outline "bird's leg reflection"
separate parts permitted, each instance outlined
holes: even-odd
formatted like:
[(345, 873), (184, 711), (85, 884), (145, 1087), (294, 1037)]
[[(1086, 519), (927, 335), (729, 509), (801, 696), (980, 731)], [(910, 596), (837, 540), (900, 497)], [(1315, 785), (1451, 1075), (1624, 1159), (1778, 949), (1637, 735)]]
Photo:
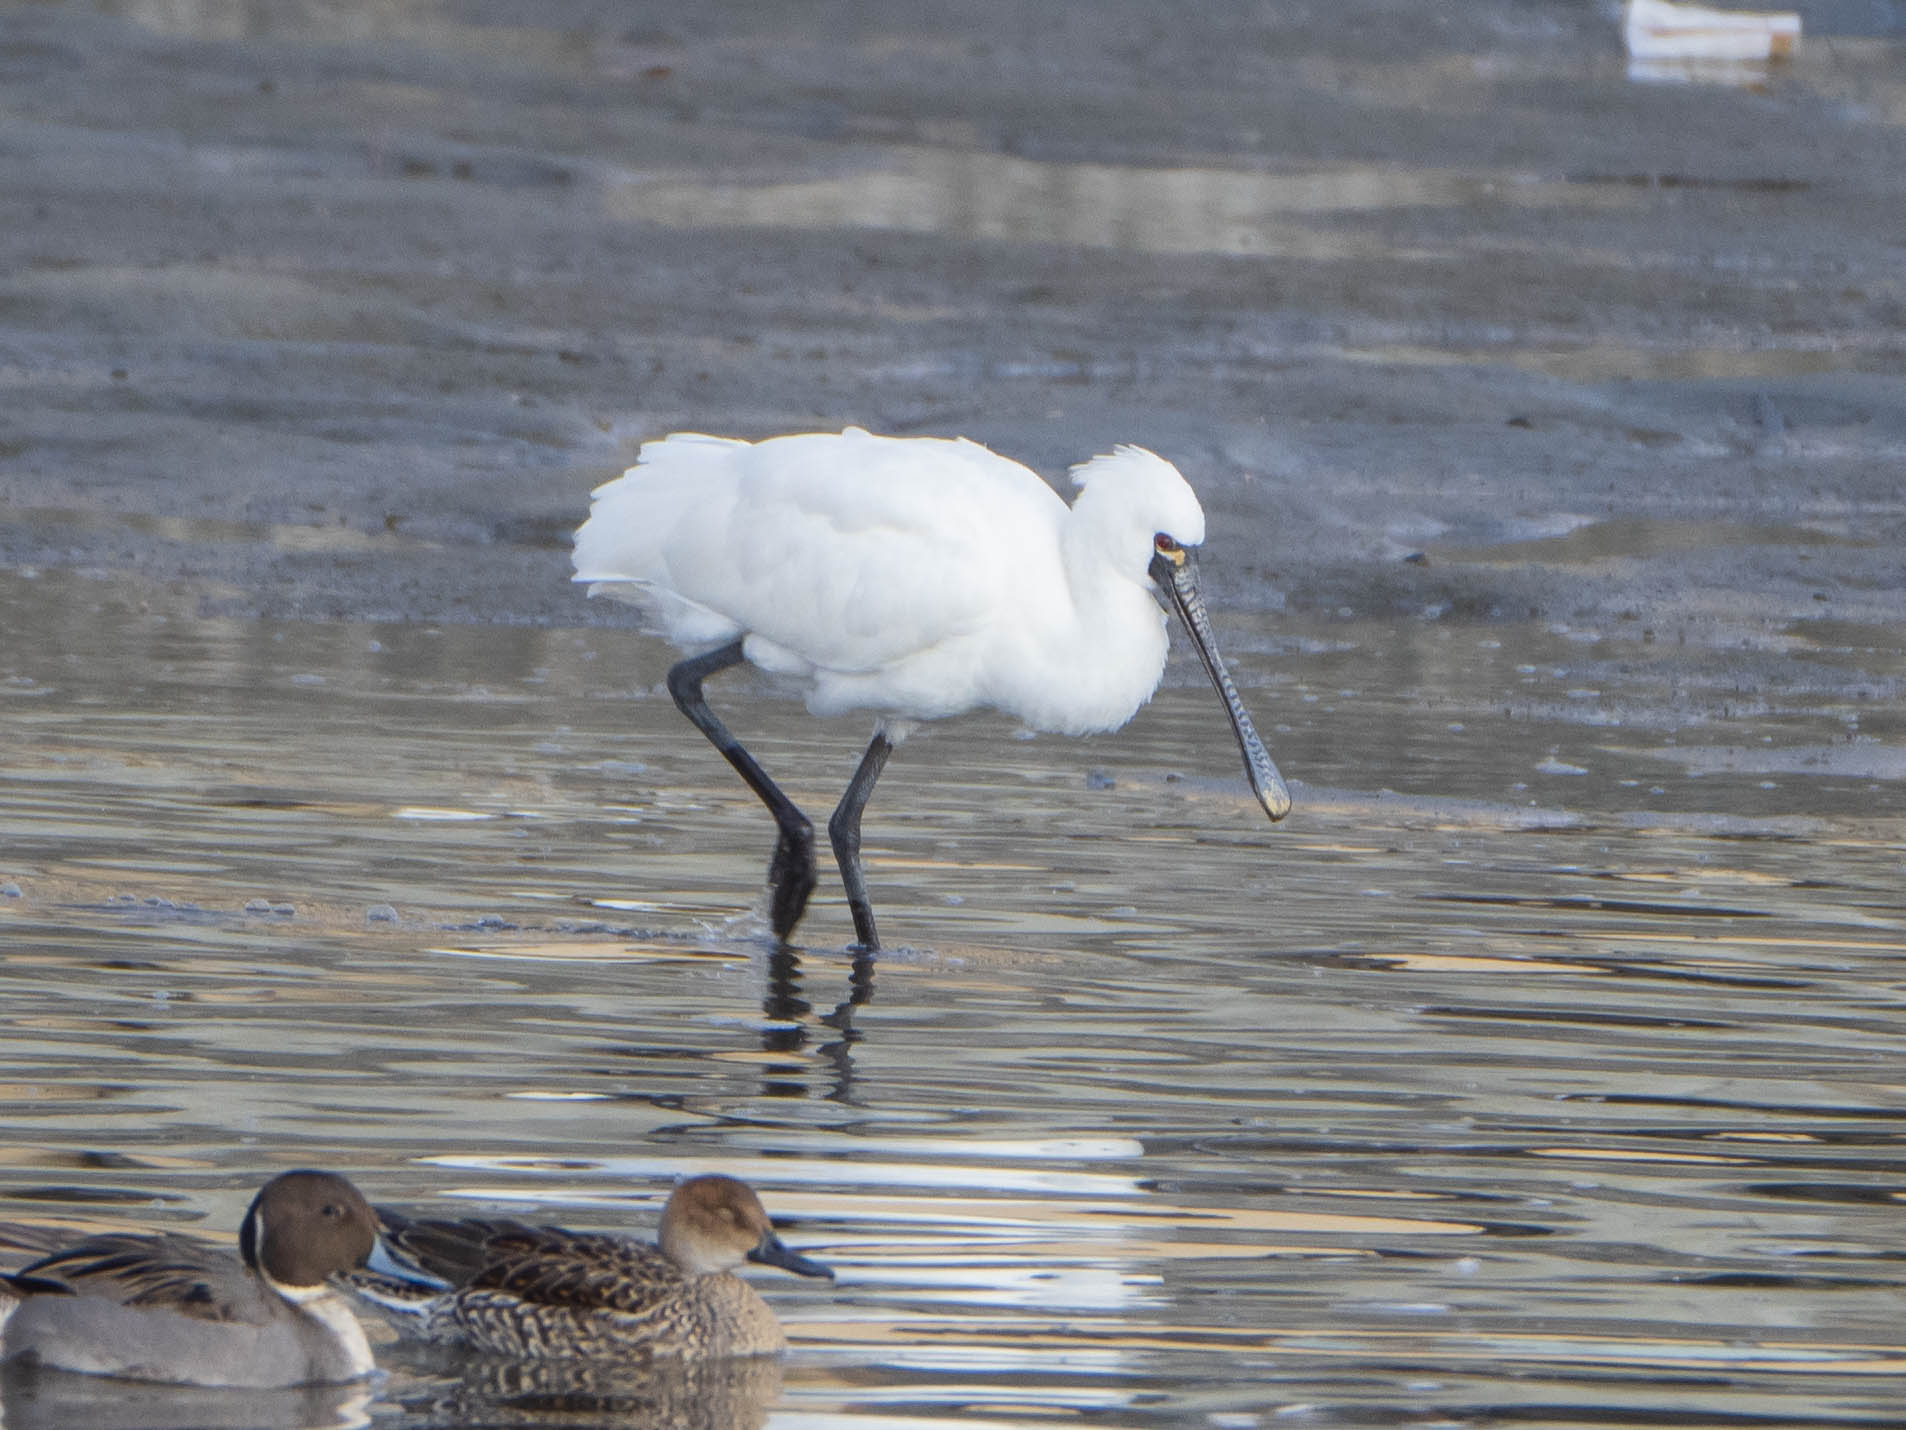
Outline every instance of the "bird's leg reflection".
[[(812, 1006), (800, 996), (801, 966), (799, 953), (783, 942), (769, 955), (767, 994), (762, 1003), (766, 1022), (760, 1034), (763, 1053), (799, 1055), (808, 1043), (807, 1019)], [(792, 1055), (786, 1061), (764, 1064), (763, 1096), (804, 1099), (808, 1094), (805, 1060)]]
[(832, 1013), (821, 1015), (819, 1021), (842, 1032), (844, 1041), (856, 1041), (860, 1036), (852, 1027), (852, 1009), (871, 1001), (874, 989), (875, 950), (863, 949), (856, 953), (851, 968), (848, 998), (836, 1007)]
[(768, 875), (772, 889), (771, 924), (776, 938), (784, 942), (800, 919), (816, 883), (812, 825), (710, 709), (701, 693), (704, 679), (745, 661), (743, 641), (738, 641), (678, 663), (668, 673), (667, 686), (679, 709), (697, 726), (763, 802), (775, 818), (780, 833)]
[(869, 953), (879, 950), (879, 943), (860, 860), (862, 812), (894, 746), (884, 729), (876, 731), (846, 791), (829, 820), (828, 830), (853, 917), (859, 950)]
[(833, 1065), (835, 1072), (834, 1088), (826, 1095), (827, 1100), (852, 1103), (853, 1099), (854, 1069), (851, 1056), (852, 1045), (863, 1036), (853, 1025), (853, 1009), (872, 999), (875, 960), (873, 949), (861, 949), (854, 957), (849, 987), (849, 996), (830, 1013), (821, 1015), (819, 1021), (838, 1031), (839, 1038), (816, 1048), (817, 1056), (824, 1057)]
[[(785, 944), (769, 955), (768, 990), (762, 1007), (770, 1025), (761, 1032), (764, 1053), (796, 1053), (805, 1047), (809, 1036), (805, 1021), (813, 1007), (801, 995), (801, 965), (799, 952)], [(872, 950), (859, 950), (853, 960), (848, 997), (830, 1013), (821, 1015), (817, 1021), (836, 1030), (841, 1036), (814, 1049), (816, 1055), (832, 1065), (835, 1075), (833, 1087), (824, 1095), (827, 1100), (852, 1102), (854, 1074), (850, 1047), (863, 1036), (852, 1025), (852, 1010), (872, 999), (875, 958)], [(773, 1075), (763, 1088), (766, 1096), (804, 1096), (806, 1088)], [(776, 1075), (792, 1070), (784, 1066), (773, 1069)]]
[(763, 1004), (765, 1016), (772, 1022), (796, 1025), (790, 1028), (770, 1028), (764, 1031), (763, 1051), (790, 1051), (800, 1048), (806, 1040), (803, 1021), (811, 1011), (811, 1005), (800, 996), (801, 968), (799, 952), (785, 945), (771, 952), (768, 962), (768, 992)]

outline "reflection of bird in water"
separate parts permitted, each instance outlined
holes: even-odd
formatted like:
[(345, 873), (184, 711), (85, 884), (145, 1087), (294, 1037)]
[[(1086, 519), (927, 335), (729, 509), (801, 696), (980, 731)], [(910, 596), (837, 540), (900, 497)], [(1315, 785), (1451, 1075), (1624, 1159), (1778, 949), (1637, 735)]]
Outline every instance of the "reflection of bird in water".
[(876, 732), (828, 825), (861, 947), (879, 947), (859, 857), (861, 814), (888, 756), (913, 723), (991, 707), (1043, 731), (1078, 735), (1120, 728), (1155, 691), (1168, 651), (1160, 593), (1178, 610), (1230, 716), (1256, 796), (1273, 821), (1288, 812), (1291, 801), (1218, 656), (1187, 551), (1205, 539), (1204, 512), (1172, 464), (1128, 445), (1074, 469), (1081, 492), (1070, 508), (1032, 471), (966, 440), (884, 438), (852, 429), (747, 442), (683, 433), (643, 446), (636, 467), (596, 490), (591, 514), (575, 537), (575, 580), (639, 606), (658, 633), (696, 654), (668, 672), (670, 694), (774, 814), (780, 833), (770, 869), (772, 930), (785, 940), (801, 916), (816, 879), (812, 825), (710, 710), (701, 692), (705, 678), (745, 661), (798, 683), (813, 714), (874, 711)]
[(0, 1241), (47, 1253), (0, 1279), (0, 1359), (92, 1374), (186, 1385), (267, 1389), (356, 1380), (375, 1370), (370, 1347), (346, 1300), (329, 1285), (330, 1277), (365, 1264), (379, 1248), (375, 1213), (348, 1180), (329, 1172), (297, 1171), (280, 1174), (262, 1187), (241, 1221), (239, 1257), (175, 1233), (105, 1233), (69, 1243), (39, 1227), (11, 1226), (0, 1229)]
[(324, 1427), (328, 1430), (370, 1430), (373, 1403), (383, 1398), (377, 1382), (368, 1380), (268, 1389), (195, 1386), (123, 1379), (109, 1376), (51, 1371), (43, 1367), (27, 1373), (10, 1369), (0, 1390), (5, 1430), (256, 1430), (260, 1427)]
[(647, 1360), (527, 1360), (459, 1355), (454, 1363), (443, 1363), (443, 1348), (399, 1349), (396, 1358), (407, 1369), (429, 1374), (436, 1386), (428, 1397), (406, 1396), (404, 1423), (420, 1426), (514, 1428), (608, 1424), (664, 1430), (758, 1430), (782, 1393), (780, 1359), (770, 1356), (709, 1359), (656, 1358)]
[(351, 1273), (344, 1278), (349, 1287), (384, 1311), (402, 1333), (422, 1340), (463, 1345), (494, 1354), (541, 1359), (750, 1356), (779, 1352), (786, 1344), (780, 1325), (761, 1297), (731, 1270), (749, 1260), (808, 1276), (832, 1278), (832, 1271), (782, 1244), (753, 1190), (732, 1177), (705, 1174), (678, 1185), (664, 1210), (657, 1244), (503, 1220), (413, 1220), (380, 1208), (387, 1241), (398, 1255), (449, 1286), (435, 1291), (373, 1273)]
[[(799, 953), (785, 944), (770, 954), (768, 988), (762, 1007), (767, 1020), (760, 1035), (764, 1053), (801, 1054), (810, 1040), (807, 1019), (813, 1007), (801, 994), (802, 973)], [(872, 951), (861, 949), (853, 958), (847, 997), (817, 1021), (839, 1034), (833, 1040), (819, 1044), (813, 1053), (833, 1068), (833, 1083), (824, 1098), (849, 1104), (856, 1100), (851, 1046), (863, 1036), (853, 1025), (854, 1009), (872, 1000), (874, 959)], [(807, 1097), (807, 1059), (791, 1055), (788, 1060), (764, 1065), (763, 1096)]]

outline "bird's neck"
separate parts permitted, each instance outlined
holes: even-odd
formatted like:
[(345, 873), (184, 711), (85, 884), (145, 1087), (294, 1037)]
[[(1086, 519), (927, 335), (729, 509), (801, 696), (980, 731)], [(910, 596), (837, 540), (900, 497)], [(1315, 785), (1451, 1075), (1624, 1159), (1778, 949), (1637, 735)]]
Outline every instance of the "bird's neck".
[(1068, 599), (1031, 604), (1028, 616), (1039, 621), (1036, 687), (1003, 704), (1035, 728), (1065, 734), (1086, 734), (1114, 729), (1126, 722), (1153, 692), (1163, 669), (1167, 645), (1163, 614), (1142, 571), (1136, 580), (1117, 569), (1091, 535), (1067, 529), (1060, 536)]

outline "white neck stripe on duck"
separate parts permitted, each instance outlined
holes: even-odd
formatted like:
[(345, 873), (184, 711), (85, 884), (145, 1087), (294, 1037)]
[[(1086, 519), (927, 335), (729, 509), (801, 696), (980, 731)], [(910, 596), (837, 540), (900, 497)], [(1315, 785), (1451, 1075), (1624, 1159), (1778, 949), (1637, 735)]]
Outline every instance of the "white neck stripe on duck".
[(241, 1252), (247, 1267), (278, 1295), (290, 1302), (302, 1305), (330, 1293), (331, 1289), (325, 1282), (303, 1285), (286, 1283), (274, 1277), (263, 1262), (266, 1228), (262, 1207), (254, 1205), (243, 1225), (241, 1233)]

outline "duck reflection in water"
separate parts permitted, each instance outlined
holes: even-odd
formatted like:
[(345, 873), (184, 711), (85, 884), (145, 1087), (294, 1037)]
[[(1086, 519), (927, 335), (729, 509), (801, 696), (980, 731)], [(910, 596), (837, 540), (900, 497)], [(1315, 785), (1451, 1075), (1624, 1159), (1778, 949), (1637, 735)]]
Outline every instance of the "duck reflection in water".
[(391, 1366), (429, 1379), (432, 1388), (420, 1395), (404, 1397), (407, 1425), (454, 1427), (527, 1427), (609, 1422), (629, 1430), (758, 1430), (781, 1395), (783, 1382), (780, 1360), (773, 1356), (709, 1359), (656, 1358), (645, 1361), (563, 1360), (520, 1360), (412, 1344), (399, 1347), (387, 1357)]
[(0, 1383), (0, 1423), (8, 1430), (255, 1430), (259, 1427), (320, 1427), (324, 1430), (358, 1430), (372, 1425), (372, 1406), (380, 1396), (377, 1380), (271, 1389), (196, 1386), (139, 1381), (36, 1367), (8, 1366)]

